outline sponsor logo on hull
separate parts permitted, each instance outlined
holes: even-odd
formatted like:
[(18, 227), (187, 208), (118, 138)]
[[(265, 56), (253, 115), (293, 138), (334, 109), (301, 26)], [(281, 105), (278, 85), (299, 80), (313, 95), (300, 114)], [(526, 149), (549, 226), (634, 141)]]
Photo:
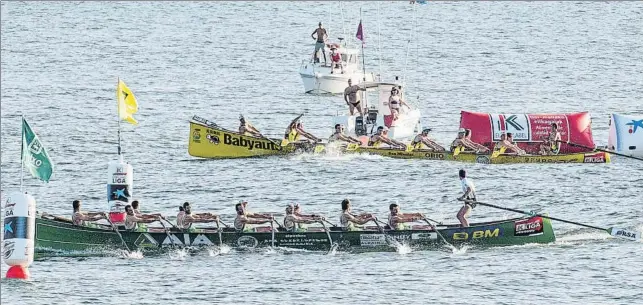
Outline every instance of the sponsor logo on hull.
[(485, 229), (481, 229), (470, 232), (455, 232), (452, 236), (453, 240), (463, 241), (472, 240), (492, 238), (497, 238), (503, 236), (503, 232), (501, 228), (497, 227), (495, 228)]
[(529, 219), (517, 221), (515, 223), (515, 231), (514, 236), (531, 236), (543, 234), (544, 226), (542, 217), (535, 217)]

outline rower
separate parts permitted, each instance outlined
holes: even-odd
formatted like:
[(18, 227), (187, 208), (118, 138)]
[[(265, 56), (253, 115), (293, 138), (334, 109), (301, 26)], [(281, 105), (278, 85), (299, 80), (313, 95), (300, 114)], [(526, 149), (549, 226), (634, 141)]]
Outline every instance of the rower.
[(143, 225), (139, 225), (139, 223), (151, 223), (157, 221), (161, 221), (161, 216), (154, 216), (154, 218), (146, 218), (138, 217), (135, 215), (133, 207), (130, 205), (126, 205), (125, 208), (126, 216), (124, 225), (126, 230), (135, 231), (140, 230), (147, 231), (147, 227)]
[(294, 206), (294, 214), (298, 217), (306, 219), (314, 219), (319, 218), (319, 216), (314, 214), (302, 214), (301, 211), (301, 205), (300, 207), (299, 203), (295, 203)]
[(457, 135), (456, 139), (451, 143), (450, 150), (451, 151), (453, 152), (456, 148), (460, 146), (464, 146), (463, 139), (464, 141), (465, 134), (465, 130), (464, 128), (460, 128)]
[(388, 138), (388, 128), (380, 125), (377, 129), (376, 134), (372, 135), (369, 140), (368, 146), (375, 147), (379, 147), (381, 143), (385, 143), (392, 147), (406, 149), (406, 145), (404, 143)]
[(132, 208), (135, 216), (142, 218), (151, 218), (162, 217), (162, 215), (157, 213), (155, 214), (142, 214), (139, 210), (139, 201), (137, 200), (133, 200), (131, 206)]
[(344, 199), (341, 204), (342, 206), (342, 213), (340, 216), (340, 225), (344, 231), (352, 231), (362, 229), (361, 227), (355, 225), (362, 225), (370, 221), (374, 221), (376, 219), (373, 215), (365, 213), (359, 215), (355, 215), (351, 213), (351, 203), (349, 199)]
[(286, 215), (283, 221), (284, 226), (288, 232), (304, 232), (307, 230), (299, 225), (301, 224), (309, 224), (318, 222), (322, 220), (321, 216), (314, 219), (312, 219), (301, 217), (299, 217), (294, 213), (295, 209), (293, 205), (288, 205), (286, 208)]
[(506, 141), (505, 142), (510, 146), (511, 150), (519, 155), (525, 155), (525, 151), (523, 150), (516, 144), (515, 143), (513, 139), (513, 134), (511, 133), (507, 133)]
[(85, 222), (90, 222), (97, 221), (101, 219), (107, 219), (106, 213), (102, 212), (88, 212), (84, 213), (80, 211), (81, 205), (81, 200), (74, 200), (72, 204), (73, 208), (72, 221), (73, 224), (79, 226), (85, 226), (89, 224)]
[(424, 215), (420, 213), (411, 213), (403, 214), (405, 213), (400, 213), (400, 209), (399, 205), (394, 203), (395, 204), (390, 204), (389, 208), (390, 214), (388, 218), (388, 224), (391, 230), (410, 230), (411, 226), (405, 223), (412, 222), (424, 219)]
[(191, 206), (189, 202), (185, 202), (183, 205), (183, 211), (180, 211), (177, 217), (176, 224), (179, 229), (187, 229), (187, 230), (191, 229), (191, 225), (194, 223), (207, 223), (214, 222), (218, 221), (218, 216), (211, 213), (197, 213), (193, 214), (191, 210)]
[(252, 125), (248, 122), (247, 122), (243, 116), (244, 115), (240, 115), (240, 120), (239, 133), (243, 135), (246, 135), (258, 137), (263, 137), (263, 135)]
[(465, 129), (465, 135), (464, 139), (467, 145), (474, 148), (474, 149), (477, 154), (481, 153), (485, 153), (489, 152), (489, 148), (485, 147), (485, 146), (475, 142), (471, 140), (471, 130), (469, 129)]
[(433, 129), (429, 128), (424, 128), (420, 134), (416, 135), (411, 144), (412, 145), (414, 149), (422, 149), (424, 144), (427, 148), (427, 150), (436, 151), (445, 151), (445, 148), (441, 146), (434, 141), (429, 137), (429, 132)]
[(344, 126), (340, 124), (336, 124), (335, 127), (335, 132), (330, 136), (328, 141), (330, 142), (337, 141), (342, 141), (350, 143), (354, 143), (361, 144), (361, 141), (355, 138), (348, 136), (344, 134), (345, 127)]
[(303, 128), (303, 123), (299, 120), (296, 121), (291, 123), (286, 130), (285, 139), (289, 142), (295, 142), (300, 141), (301, 136), (302, 136), (315, 142), (320, 142), (322, 140), (307, 132)]
[(540, 155), (555, 155), (559, 153), (560, 149), (561, 134), (558, 130), (558, 124), (554, 122), (551, 125), (551, 130), (548, 136), (542, 140), (544, 141), (540, 146)]
[(463, 195), (457, 198), (460, 201), (465, 201), (463, 206), (457, 214), (457, 218), (460, 222), (462, 227), (468, 227), (469, 224), (467, 219), (471, 211), (476, 205), (476, 193), (475, 186), (472, 180), (467, 178), (466, 171), (463, 169), (459, 169), (459, 177), (461, 185), (463, 191)]
[(271, 223), (275, 219), (271, 215), (257, 214), (251, 213), (246, 210), (247, 202), (242, 200), (234, 206), (237, 214), (237, 215), (234, 221), (234, 228), (239, 231), (246, 232), (251, 232), (253, 228), (250, 227), (249, 224), (258, 224)]

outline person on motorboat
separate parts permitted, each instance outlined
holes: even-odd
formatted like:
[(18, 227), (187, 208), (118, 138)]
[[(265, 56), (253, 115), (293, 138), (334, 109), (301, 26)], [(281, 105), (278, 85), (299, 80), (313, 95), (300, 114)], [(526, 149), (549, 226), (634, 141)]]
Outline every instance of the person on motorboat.
[(80, 212), (81, 204), (81, 200), (74, 200), (72, 204), (73, 208), (73, 213), (71, 218), (73, 224), (79, 226), (84, 226), (88, 224), (85, 222), (92, 222), (97, 221), (103, 219), (107, 219), (107, 216), (105, 212)]
[(289, 142), (296, 142), (301, 141), (301, 136), (313, 141), (314, 142), (320, 142), (322, 140), (307, 132), (303, 128), (303, 124), (301, 120), (297, 120), (289, 125), (286, 131), (285, 135), (285, 139)]
[(446, 151), (445, 148), (438, 144), (429, 137), (429, 132), (433, 130), (430, 128), (424, 128), (421, 133), (415, 136), (411, 144), (414, 149), (423, 149), (423, 144), (427, 150), (436, 151)]
[(460, 222), (462, 227), (468, 227), (469, 223), (467, 219), (471, 211), (476, 205), (476, 190), (474, 182), (469, 178), (467, 178), (467, 172), (463, 169), (459, 169), (459, 177), (461, 184), (463, 195), (457, 198), (460, 201), (464, 201), (464, 205), (461, 208), (457, 214), (457, 218)]
[(146, 229), (146, 226), (138, 224), (144, 224), (151, 223), (157, 221), (161, 221), (161, 216), (154, 216), (154, 218), (144, 218), (136, 216), (133, 207), (130, 205), (126, 205), (125, 208), (126, 216), (124, 224), (126, 230)]
[(139, 210), (139, 206), (140, 204), (138, 200), (134, 200), (133, 202), (132, 200), (131, 206), (133, 210), (135, 216), (142, 218), (151, 218), (162, 217), (162, 215), (157, 213), (155, 214), (142, 214)]
[(338, 51), (336, 46), (332, 46), (331, 49), (331, 55), (330, 53), (331, 59), (331, 72), (329, 73), (333, 74), (336, 68), (340, 68), (341, 70), (341, 74), (344, 74), (344, 66), (342, 62), (342, 57), (340, 53)]
[(359, 114), (363, 116), (363, 112), (361, 103), (357, 97), (357, 92), (361, 90), (362, 91), (366, 91), (366, 89), (361, 87), (357, 85), (352, 85), (352, 81), (350, 78), (348, 81), (348, 87), (344, 91), (344, 99), (349, 107), (350, 115), (354, 115), (355, 110), (358, 110)]
[(374, 221), (375, 217), (371, 214), (365, 213), (357, 215), (351, 213), (351, 203), (349, 199), (344, 199), (341, 204), (342, 208), (342, 213), (340, 216), (340, 225), (342, 229), (348, 231), (359, 230), (363, 229), (359, 226), (365, 224), (370, 221)]
[(286, 230), (290, 232), (305, 232), (306, 228), (300, 225), (303, 224), (309, 224), (318, 222), (322, 220), (321, 216), (312, 219), (310, 218), (300, 217), (294, 213), (295, 209), (293, 205), (288, 205), (286, 208), (286, 216), (284, 217), (283, 224)]
[(408, 104), (402, 100), (400, 96), (400, 92), (398, 88), (394, 86), (391, 90), (391, 94), (389, 98), (389, 105), (390, 111), (393, 116), (393, 121), (397, 120), (398, 116), (399, 117), (401, 106), (406, 106), (410, 108)]
[(329, 138), (329, 143), (335, 141), (342, 141), (350, 143), (354, 143), (361, 144), (361, 141), (357, 139), (350, 136), (344, 134), (345, 127), (344, 126), (340, 124), (336, 124), (335, 127), (335, 131)]
[(464, 139), (468, 147), (473, 147), (475, 152), (478, 153), (485, 153), (489, 152), (489, 149), (483, 145), (482, 145), (471, 140), (471, 139), (472, 134), (471, 129), (465, 129), (465, 135)]
[(248, 122), (247, 122), (243, 116), (240, 116), (240, 120), (239, 133), (243, 135), (246, 135), (258, 137), (263, 137), (263, 135), (252, 125)]
[(395, 204), (390, 204), (389, 209), (390, 213), (388, 219), (388, 224), (391, 230), (410, 230), (411, 226), (406, 223), (418, 221), (424, 219), (424, 215), (420, 213), (401, 213), (399, 205), (394, 203)]
[(383, 143), (390, 145), (392, 147), (406, 149), (406, 144), (392, 139), (388, 138), (388, 128), (384, 126), (379, 126), (375, 134), (370, 137), (368, 144), (368, 146), (375, 147), (379, 147)]
[(327, 30), (322, 27), (322, 22), (319, 22), (318, 27), (311, 35), (312, 39), (316, 40), (315, 49), (313, 55), (314, 60), (315, 64), (320, 62), (319, 58), (318, 53), (321, 49), (321, 51), (324, 57), (325, 65), (327, 65), (326, 55), (324, 51), (325, 45), (328, 38), (328, 35)]
[(247, 225), (256, 224), (261, 224), (270, 223), (274, 221), (274, 217), (270, 215), (264, 214), (258, 214), (252, 213), (246, 210), (247, 201), (242, 200), (234, 206), (237, 214), (237, 215), (234, 221), (234, 228), (239, 231), (248, 232), (253, 229)]
[(562, 138), (560, 133), (558, 129), (558, 124), (554, 122), (551, 125), (551, 130), (548, 136), (543, 139), (543, 143), (540, 146), (540, 155), (555, 155), (559, 153), (560, 149), (560, 142)]
[(176, 226), (181, 229), (190, 229), (193, 223), (207, 223), (214, 222), (218, 221), (218, 216), (214, 214), (210, 213), (197, 213), (193, 214), (191, 210), (191, 206), (189, 202), (185, 202), (183, 205), (183, 211), (180, 211), (178, 215), (177, 214)]

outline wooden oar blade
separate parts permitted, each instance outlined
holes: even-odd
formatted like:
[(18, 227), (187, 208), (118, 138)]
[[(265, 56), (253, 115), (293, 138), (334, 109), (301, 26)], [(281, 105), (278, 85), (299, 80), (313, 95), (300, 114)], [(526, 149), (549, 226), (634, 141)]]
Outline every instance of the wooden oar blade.
[(621, 229), (619, 228), (612, 227), (607, 230), (609, 234), (615, 237), (620, 238), (636, 241), (637, 241), (641, 240), (641, 232), (637, 231)]
[(317, 154), (321, 153), (326, 150), (324, 145), (319, 144), (317, 145), (316, 145), (314, 149), (314, 153)]

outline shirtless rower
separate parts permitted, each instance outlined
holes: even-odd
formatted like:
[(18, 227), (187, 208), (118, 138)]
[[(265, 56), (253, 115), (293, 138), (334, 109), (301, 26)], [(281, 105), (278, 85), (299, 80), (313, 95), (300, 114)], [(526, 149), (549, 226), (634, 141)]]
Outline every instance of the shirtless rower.
[(154, 218), (145, 218), (136, 216), (133, 207), (130, 205), (126, 205), (125, 208), (126, 216), (124, 225), (126, 230), (130, 230), (133, 231), (139, 229), (146, 229), (144, 225), (139, 226), (139, 223), (145, 224), (150, 223), (157, 221), (161, 221), (161, 216), (154, 216)]
[(207, 223), (214, 222), (218, 221), (218, 216), (211, 213), (195, 213), (193, 214), (191, 210), (191, 206), (189, 202), (185, 202), (183, 205), (183, 212), (181, 210), (177, 216), (176, 224), (179, 229), (190, 229), (193, 223)]
[(345, 88), (344, 93), (344, 99), (348, 106), (350, 111), (350, 115), (354, 115), (354, 110), (357, 109), (361, 116), (363, 112), (362, 108), (361, 103), (357, 98), (357, 92), (361, 90), (362, 91), (366, 91), (366, 88), (361, 88), (357, 85), (352, 85), (352, 81), (350, 78), (348, 81), (348, 87)]
[(460, 201), (465, 201), (464, 205), (461, 208), (457, 214), (457, 218), (460, 222), (462, 227), (468, 227), (469, 224), (467, 219), (471, 211), (477, 205), (475, 204), (476, 198), (476, 192), (475, 185), (472, 180), (466, 177), (467, 175), (465, 169), (459, 169), (459, 177), (461, 184), (463, 195), (457, 198)]
[(283, 224), (287, 231), (292, 232), (300, 232), (307, 230), (303, 227), (299, 224), (309, 224), (319, 222), (323, 219), (321, 218), (323, 217), (309, 218), (300, 217), (295, 214), (295, 209), (293, 205), (288, 205), (286, 208), (286, 216), (284, 217)]
[(519, 155), (524, 154), (524, 151), (518, 147), (510, 141), (508, 135), (510, 135), (510, 133), (507, 134), (503, 133), (502, 135), (501, 133), (500, 141), (495, 145), (494, 150), (498, 151), (499, 150), (505, 149), (505, 153), (513, 154), (517, 154)]
[(559, 153), (560, 149), (561, 134), (558, 130), (558, 124), (554, 122), (551, 125), (551, 130), (548, 136), (542, 140), (544, 141), (540, 146), (540, 155), (555, 155)]
[(464, 146), (465, 131), (464, 128), (460, 128), (457, 135), (456, 139), (451, 143), (450, 150), (451, 151), (453, 152), (456, 148), (460, 146)]
[(248, 224), (259, 224), (270, 223), (275, 220), (271, 215), (263, 214), (258, 214), (252, 213), (246, 210), (247, 202), (242, 200), (234, 206), (237, 214), (237, 215), (234, 221), (234, 228), (239, 231), (248, 232), (253, 229)]
[(482, 145), (471, 140), (471, 130), (469, 129), (465, 129), (465, 137), (464, 139), (469, 146), (475, 148), (476, 153), (485, 153), (489, 152), (489, 148), (486, 147)]
[(157, 213), (155, 214), (142, 214), (139, 210), (139, 204), (140, 204), (138, 200), (133, 200), (131, 206), (132, 208), (135, 216), (142, 218), (151, 218), (153, 219), (157, 217), (162, 217), (162, 215)]
[(240, 119), (239, 133), (243, 135), (248, 135), (258, 137), (263, 137), (263, 135), (255, 127), (245, 120), (245, 118), (241, 115), (239, 121)]
[(90, 222), (97, 221), (101, 219), (107, 219), (106, 213), (102, 212), (80, 212), (81, 204), (81, 200), (74, 200), (72, 204), (73, 208), (73, 213), (71, 218), (73, 224), (79, 226), (84, 226), (88, 224), (85, 222)]
[(344, 199), (341, 204), (342, 206), (342, 213), (340, 216), (340, 225), (344, 230), (349, 231), (359, 230), (362, 228), (355, 225), (361, 225), (365, 224), (370, 221), (374, 221), (376, 219), (373, 215), (365, 213), (357, 215), (351, 213), (351, 203), (349, 199)]
[(361, 141), (357, 139), (350, 136), (344, 134), (345, 127), (344, 126), (340, 124), (336, 124), (335, 127), (335, 132), (330, 136), (328, 141), (330, 142), (337, 141), (342, 141), (350, 143), (354, 143), (361, 144)]
[(513, 139), (513, 134), (511, 133), (507, 133), (506, 142), (508, 142), (511, 146), (513, 151), (519, 155), (524, 155), (526, 154), (524, 150), (523, 150), (516, 144), (515, 143)]
[(401, 213), (399, 205), (394, 203), (389, 206), (390, 213), (388, 219), (388, 224), (391, 230), (410, 230), (411, 228), (409, 224), (405, 224), (409, 222), (413, 222), (424, 219), (424, 215), (420, 213)]
[(320, 142), (322, 140), (307, 132), (303, 128), (303, 124), (299, 119), (289, 125), (286, 130), (285, 139), (289, 142), (296, 142), (300, 141), (302, 136), (315, 142)]
[(445, 148), (441, 146), (434, 141), (429, 137), (429, 133), (432, 129), (428, 128), (424, 128), (420, 134), (416, 135), (411, 144), (414, 148), (415, 149), (422, 149), (424, 144), (428, 150), (435, 151), (445, 151)]
[(368, 146), (375, 147), (380, 147), (381, 143), (385, 143), (395, 148), (399, 148), (406, 149), (406, 144), (392, 139), (388, 138), (388, 128), (380, 125), (377, 129), (376, 134), (372, 135), (369, 140)]

